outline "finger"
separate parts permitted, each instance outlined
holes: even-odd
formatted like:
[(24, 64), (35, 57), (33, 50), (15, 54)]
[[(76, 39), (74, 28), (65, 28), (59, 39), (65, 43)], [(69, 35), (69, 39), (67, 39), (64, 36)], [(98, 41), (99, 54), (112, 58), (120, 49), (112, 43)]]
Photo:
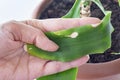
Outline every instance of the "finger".
[(19, 22), (13, 21), (11, 22), (7, 22), (9, 23), (4, 24), (3, 30), (5, 30), (9, 32), (11, 34), (12, 34), (13, 39), (11, 40), (26, 42), (24, 43), (34, 44), (39, 48), (40, 48), (44, 50), (50, 51), (54, 51), (58, 49), (58, 46), (53, 42), (46, 37), (42, 31), (35, 28), (29, 25), (24, 24)]
[(29, 70), (31, 79), (33, 79), (43, 76), (52, 74), (60, 72), (68, 69), (80, 66), (84, 64), (88, 61), (89, 57), (88, 56), (84, 56), (86, 57), (83, 57), (77, 60), (70, 62), (64, 62), (52, 61), (48, 61), (50, 62), (43, 60), (45, 61), (39, 60), (41, 59), (33, 58), (29, 60), (33, 60), (31, 61), (29, 61)]
[(95, 24), (100, 23), (100, 20), (97, 18), (87, 17), (85, 18), (79, 18), (69, 19), (71, 18), (67, 19), (69, 18), (65, 19), (61, 18), (57, 19), (51, 19), (39, 20), (35, 20), (37, 19), (31, 20), (23, 21), (24, 23), (35, 27), (39, 29), (40, 29), (45, 32), (48, 31), (55, 31), (71, 28), (81, 26), (89, 24)]
[(89, 57), (88, 56), (84, 56), (86, 57), (83, 57), (77, 60), (70, 62), (58, 62), (56, 61), (48, 62), (45, 66), (43, 75), (46, 75), (55, 73), (59, 72), (72, 68), (80, 66), (84, 64), (88, 61)]

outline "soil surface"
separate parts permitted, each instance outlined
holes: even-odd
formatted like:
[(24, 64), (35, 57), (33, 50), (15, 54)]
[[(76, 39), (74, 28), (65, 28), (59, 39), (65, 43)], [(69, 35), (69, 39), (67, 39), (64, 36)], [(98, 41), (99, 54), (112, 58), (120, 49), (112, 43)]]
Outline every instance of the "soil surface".
[[(102, 3), (105, 9), (108, 10), (113, 11), (111, 21), (114, 28), (115, 29), (113, 33), (112, 34), (112, 44), (111, 48), (107, 50), (102, 54), (98, 54), (90, 55), (90, 58), (89, 63), (96, 63), (105, 62), (117, 59), (118, 58), (120, 58), (120, 55), (110, 54), (113, 53), (119, 53), (120, 51), (120, 6), (119, 8), (118, 3), (113, 0), (101, 0)], [(69, 11), (72, 6), (74, 2), (74, 0), (54, 0), (42, 13), (40, 17), (40, 19), (53, 18), (59, 18), (64, 15)], [(92, 4), (91, 11), (91, 16), (93, 17), (97, 17), (101, 19), (104, 17), (104, 16), (100, 9), (94, 4)]]

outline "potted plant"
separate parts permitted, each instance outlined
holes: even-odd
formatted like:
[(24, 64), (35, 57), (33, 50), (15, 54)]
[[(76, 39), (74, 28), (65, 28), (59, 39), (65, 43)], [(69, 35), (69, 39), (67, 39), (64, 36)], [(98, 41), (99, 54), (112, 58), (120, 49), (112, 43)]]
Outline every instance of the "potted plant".
[[(97, 80), (97, 79), (100, 80), (104, 80), (108, 79), (108, 80), (112, 77), (116, 77), (116, 76), (110, 76), (113, 75), (117, 75), (120, 71), (117, 71), (119, 66), (119, 63), (118, 65), (119, 60), (115, 60), (117, 61), (113, 61), (108, 63), (103, 63), (92, 65), (94, 64), (90, 64), (82, 65), (85, 67), (80, 67), (79, 70), (80, 68), (80, 73), (78, 73), (82, 75), (79, 76), (77, 76), (83, 79), (87, 80), (87, 77), (88, 75), (89, 77), (89, 79), (88, 80), (90, 80), (91, 77), (91, 80), (93, 80), (93, 79), (94, 76), (92, 76), (88, 73), (91, 73), (90, 70), (91, 69), (95, 70), (93, 69), (98, 68), (101, 70), (100, 66), (101, 67), (103, 67), (102, 70), (104, 69), (104, 70), (106, 74), (104, 75), (100, 75), (99, 73), (99, 76), (95, 78), (94, 79)], [(43, 1), (43, 4), (45, 3), (46, 5), (41, 5), (37, 8), (37, 12), (35, 14), (39, 15), (37, 14), (40, 13), (43, 9), (43, 7), (40, 11), (39, 7), (40, 9), (40, 6), (46, 7), (47, 5), (47, 4), (46, 1)], [(101, 9), (105, 15), (108, 15), (104, 10), (97, 0), (93, 2), (97, 3), (95, 4), (99, 4), (98, 5)], [(82, 76), (86, 76), (81, 74), (83, 74), (84, 70), (85, 70), (86, 74), (87, 72), (88, 74), (86, 77), (80, 77)], [(71, 12), (69, 13), (65, 16), (63, 17), (70, 17), (68, 16), (72, 13)], [(80, 15), (76, 15), (74, 16), (74, 13), (71, 18), (74, 17), (78, 17)], [(38, 18), (38, 16), (34, 16), (34, 18)], [(115, 68), (115, 70), (114, 70), (110, 68)], [(100, 73), (102, 72), (100, 71), (96, 71)], [(104, 19), (102, 19), (106, 21), (104, 22), (108, 22)], [(106, 48), (108, 48), (111, 46), (107, 45), (109, 46)], [(82, 73), (82, 69), (84, 69), (83, 72)], [(115, 66), (117, 63), (118, 66)], [(102, 78), (105, 77), (106, 77), (106, 79)], [(74, 6), (73, 9), (75, 10)], [(105, 67), (110, 66), (107, 68)], [(51, 0), (47, 1), (50, 2), (50, 1)], [(110, 20), (108, 19), (107, 19), (108, 21)], [(117, 72), (115, 72), (116, 69)], [(116, 79), (114, 78), (116, 80), (118, 79), (116, 78)], [(112, 26), (111, 29), (112, 31)], [(106, 49), (104, 46), (105, 49), (103, 51)], [(113, 66), (114, 63), (115, 65)], [(93, 74), (95, 75), (94, 72)], [(78, 5), (77, 7), (79, 7)], [(110, 73), (111, 72), (113, 73)], [(108, 77), (109, 76), (111, 77)]]

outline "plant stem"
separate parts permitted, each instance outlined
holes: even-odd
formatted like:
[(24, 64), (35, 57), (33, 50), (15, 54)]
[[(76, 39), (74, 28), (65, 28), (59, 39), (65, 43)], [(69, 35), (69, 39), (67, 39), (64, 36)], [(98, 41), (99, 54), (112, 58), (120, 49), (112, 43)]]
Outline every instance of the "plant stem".
[(90, 0), (82, 0), (80, 4), (80, 15), (81, 19), (83, 17), (89, 17), (91, 15), (90, 12), (90, 8), (92, 1)]

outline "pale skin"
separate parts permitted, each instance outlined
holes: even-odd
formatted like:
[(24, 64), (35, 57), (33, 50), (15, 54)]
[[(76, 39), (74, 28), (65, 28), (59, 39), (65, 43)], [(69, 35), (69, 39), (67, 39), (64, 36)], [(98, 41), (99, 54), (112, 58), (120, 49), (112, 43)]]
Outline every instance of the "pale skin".
[(56, 31), (71, 28), (76, 26), (80, 26), (88, 24), (96, 24), (100, 22), (100, 20), (96, 18), (80, 18), (78, 19), (57, 19), (39, 20), (35, 20), (17, 21), (12, 21), (1, 24), (0, 35), (0, 75), (0, 80), (32, 80), (41, 76), (42, 76), (59, 72), (66, 70), (71, 68), (80, 66), (84, 64), (88, 61), (89, 57), (87, 56), (81, 58), (73, 61), (71, 62), (64, 62), (52, 61), (40, 59), (32, 56), (27, 53), (24, 47), (26, 43), (33, 44), (37, 46), (37, 47), (47, 51), (55, 51), (60, 47), (52, 41), (46, 37), (44, 33), (50, 31)]

